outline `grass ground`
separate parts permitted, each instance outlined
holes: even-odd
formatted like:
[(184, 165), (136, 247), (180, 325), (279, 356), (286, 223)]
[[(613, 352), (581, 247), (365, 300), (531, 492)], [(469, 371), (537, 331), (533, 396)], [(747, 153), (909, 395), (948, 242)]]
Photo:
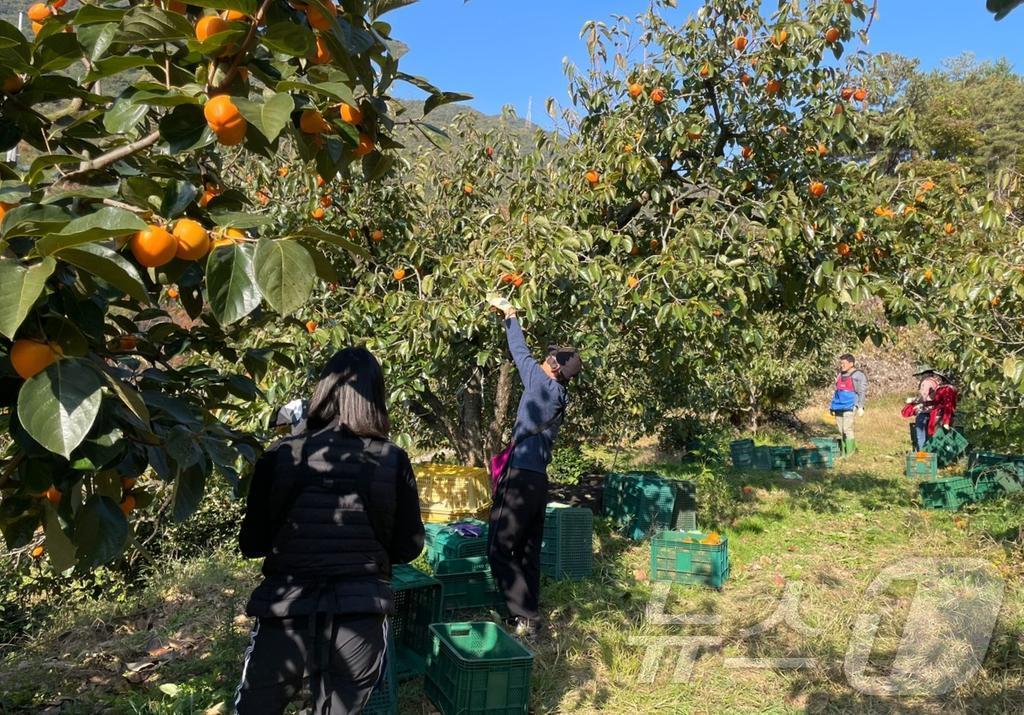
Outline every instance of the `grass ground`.
[[(722, 591), (674, 586), (660, 612), (690, 616), (686, 625), (659, 625), (646, 615), (656, 589), (646, 579), (650, 547), (625, 540), (597, 521), (595, 575), (584, 583), (546, 582), (543, 599), (551, 624), (535, 645), (532, 704), (536, 712), (678, 713), (927, 712), (1018, 713), (1024, 710), (1024, 541), (1018, 532), (1024, 500), (990, 502), (957, 514), (924, 511), (915, 506), (915, 485), (902, 476), (906, 434), (895, 400), (878, 401), (858, 425), (860, 452), (826, 473), (807, 473), (802, 481), (785, 480), (773, 473), (730, 472), (725, 476), (735, 495), (752, 486), (723, 532), (729, 538), (732, 572)], [(27, 647), (0, 662), (0, 711), (159, 713), (226, 712), (250, 626), (242, 612), (245, 598), (256, 579), (256, 564), (244, 563), (227, 545), (212, 549), (209, 558), (168, 565), (142, 593), (125, 603), (94, 602), (59, 617)], [(983, 631), (987, 612), (998, 618), (988, 647), (982, 634), (973, 667), (954, 667), (972, 652), (963, 637), (975, 624)], [(866, 616), (875, 616), (876, 636), (861, 665), (847, 653)], [(401, 713), (433, 713), (416, 681), (400, 687)], [(645, 670), (646, 639), (675, 638), (650, 670)], [(676, 673), (682, 643), (705, 645), (689, 672)], [(761, 658), (805, 659), (802, 668), (766, 667)], [(828, 428), (819, 414), (809, 410), (802, 418), (822, 434)], [(890, 585), (872, 591), (876, 576), (897, 570)], [(790, 616), (774, 627), (758, 627), (781, 609)], [(936, 698), (915, 687), (942, 691), (946, 671), (956, 680)], [(644, 462), (651, 457), (635, 453), (626, 459)], [(662, 466), (683, 476), (687, 468)]]

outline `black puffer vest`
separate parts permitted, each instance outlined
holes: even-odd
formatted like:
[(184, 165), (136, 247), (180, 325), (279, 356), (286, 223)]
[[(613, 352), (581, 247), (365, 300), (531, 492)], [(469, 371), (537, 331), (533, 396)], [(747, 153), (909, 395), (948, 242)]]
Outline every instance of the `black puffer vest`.
[(360, 438), (346, 432), (330, 428), (313, 433), (305, 433), (283, 440), (275, 448), (272, 499), (275, 514), (270, 526), (276, 532), (270, 554), (265, 557), (261, 570), (266, 578), (253, 594), (248, 609), (250, 615), (269, 616), (301, 615), (316, 612), (353, 613), (386, 613), (391, 610), (393, 597), (390, 584), (391, 566), (384, 544), (390, 544), (395, 511), (398, 448), (383, 440)]

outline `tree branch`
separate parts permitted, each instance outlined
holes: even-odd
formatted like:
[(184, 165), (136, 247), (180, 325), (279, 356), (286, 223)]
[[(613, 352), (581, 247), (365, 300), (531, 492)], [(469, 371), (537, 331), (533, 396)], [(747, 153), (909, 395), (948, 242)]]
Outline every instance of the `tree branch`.
[(121, 146), (93, 159), (81, 162), (78, 169), (69, 173), (60, 180), (51, 185), (51, 189), (58, 186), (63, 186), (91, 171), (101, 169), (114, 163), (154, 144), (159, 140), (160, 136), (159, 130), (155, 130), (151, 133), (134, 142)]
[(227, 87), (237, 74), (242, 58), (248, 53), (257, 34), (257, 28), (262, 23), (273, 0), (264, 0), (251, 21), (247, 34), (240, 49), (234, 56), (225, 76), (217, 86), (213, 87), (208, 83), (207, 87), (208, 93), (221, 91)]
[(25, 458), (26, 454), (25, 452), (19, 452), (0, 471), (0, 489), (6, 488), (11, 480), (13, 474), (21, 463)]

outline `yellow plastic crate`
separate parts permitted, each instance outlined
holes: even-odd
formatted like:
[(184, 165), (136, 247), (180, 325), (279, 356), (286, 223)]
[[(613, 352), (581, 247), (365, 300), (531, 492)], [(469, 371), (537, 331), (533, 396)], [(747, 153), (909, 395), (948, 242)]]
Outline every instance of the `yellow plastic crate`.
[(456, 465), (426, 463), (412, 465), (418, 487), (423, 521), (427, 523), (446, 523), (469, 517), (486, 519), (491, 502), (490, 478), (486, 469)]

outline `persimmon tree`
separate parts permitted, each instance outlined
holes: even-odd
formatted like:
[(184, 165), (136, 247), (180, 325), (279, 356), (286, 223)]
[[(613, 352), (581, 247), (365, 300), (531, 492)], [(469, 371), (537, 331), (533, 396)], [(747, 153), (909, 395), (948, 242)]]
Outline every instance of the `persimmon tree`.
[[(335, 230), (365, 243), (370, 271), (344, 270), (317, 320), (326, 342), (368, 341), (386, 364), (395, 402), (406, 405), (421, 433), (451, 445), (462, 460), (478, 463), (501, 442), (508, 424), (510, 370), (499, 327), (485, 311), (485, 294), (500, 290), (518, 304), (537, 350), (551, 341), (573, 342), (587, 354), (587, 378), (575, 392), (574, 416), (591, 436), (632, 434), (658, 426), (669, 411), (713, 412), (746, 422), (794, 397), (787, 371), (749, 368), (774, 357), (780, 366), (799, 353), (805, 366), (799, 394), (834, 360), (835, 338), (879, 333), (847, 307), (869, 297), (861, 266), (845, 261), (861, 221), (849, 199), (859, 195), (864, 168), (848, 157), (861, 140), (865, 91), (857, 81), (866, 57), (844, 52), (870, 9), (863, 3), (818, 2), (796, 12), (788, 4), (771, 18), (762, 18), (754, 2), (709, 2), (698, 14), (675, 26), (662, 15), (673, 3), (658, 3), (635, 23), (591, 24), (584, 31), (594, 61), (589, 72), (568, 71), (574, 106), (554, 115), (565, 119), (559, 133), (538, 134), (534, 146), (520, 146), (506, 133), (488, 135), (458, 124), (451, 149), (419, 152), (384, 182), (325, 218)], [(765, 320), (785, 320), (785, 352), (764, 335)], [(709, 384), (726, 388), (708, 401)]]
[[(199, 0), (187, 4), (167, 1), (130, 4), (99, 1), (66, 11), (62, 2), (32, 6), (33, 37), (25, 37), (11, 24), (0, 21), (0, 150), (19, 149), (30, 161), (0, 163), (0, 415), (6, 436), (0, 439), (0, 528), (10, 549), (38, 543), (57, 569), (86, 569), (117, 557), (132, 539), (131, 512), (162, 496), (155, 509), (181, 520), (195, 509), (212, 472), (236, 482), (258, 454), (253, 438), (231, 427), (231, 413), (260, 394), (255, 381), (272, 360), (292, 366), (282, 349), (246, 342), (246, 336), (299, 310), (314, 289), (316, 253), (357, 250), (345, 236), (322, 230), (309, 215), (282, 226), (251, 215), (245, 192), (227, 180), (232, 166), (249, 156), (269, 162), (286, 146), (299, 157), (291, 171), (360, 183), (385, 174), (398, 147), (389, 91), (394, 81), (406, 81), (427, 92), (426, 110), (466, 96), (448, 93), (397, 69), (405, 48), (381, 16), (410, 0), (308, 0)], [(232, 369), (210, 368), (215, 356)]]

